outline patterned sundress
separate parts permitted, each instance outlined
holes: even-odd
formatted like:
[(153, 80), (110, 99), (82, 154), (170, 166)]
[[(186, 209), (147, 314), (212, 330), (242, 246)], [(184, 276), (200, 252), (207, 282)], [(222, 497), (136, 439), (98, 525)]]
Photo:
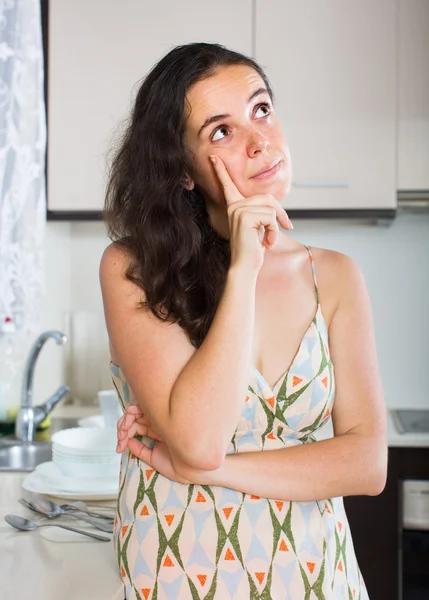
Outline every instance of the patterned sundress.
[[(115, 550), (127, 600), (257, 600), (368, 600), (368, 595), (357, 562), (342, 497), (306, 502), (267, 499), (218, 486), (186, 485), (171, 481), (125, 450), (122, 457), (114, 537)], [(227, 452), (229, 454), (286, 448), (301, 444), (318, 443), (314, 434), (330, 419), (335, 393), (334, 371), (329, 352), (327, 328), (322, 314), (312, 254), (307, 246), (312, 267), (317, 303), (317, 310), (290, 367), (271, 388), (253, 365), (243, 410)], [(112, 377), (123, 407), (135, 402), (121, 369), (111, 363)], [(145, 444), (152, 446), (154, 441), (144, 437)]]

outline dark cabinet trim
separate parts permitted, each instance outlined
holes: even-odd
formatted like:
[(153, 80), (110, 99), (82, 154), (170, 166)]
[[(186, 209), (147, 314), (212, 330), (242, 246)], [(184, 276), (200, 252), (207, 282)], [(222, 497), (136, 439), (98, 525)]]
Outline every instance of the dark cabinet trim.
[[(291, 219), (357, 219), (380, 220), (393, 220), (396, 215), (396, 210), (390, 209), (353, 209), (349, 210), (345, 209), (332, 209), (310, 210), (290, 209), (287, 213)], [(84, 211), (80, 210), (74, 211), (47, 210), (47, 217), (48, 221), (97, 221), (102, 219), (102, 211)]]

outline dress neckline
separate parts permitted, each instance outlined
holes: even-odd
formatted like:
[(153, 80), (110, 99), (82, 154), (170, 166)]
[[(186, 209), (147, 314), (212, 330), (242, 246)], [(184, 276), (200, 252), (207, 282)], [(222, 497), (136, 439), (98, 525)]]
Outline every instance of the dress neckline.
[[(304, 334), (301, 340), (298, 348), (293, 358), (291, 363), (287, 369), (283, 372), (273, 385), (270, 385), (262, 374), (253, 363), (250, 366), (259, 376), (264, 382), (270, 390), (274, 391), (280, 383), (282, 383), (286, 377), (293, 367), (301, 351), (304, 341), (308, 334), (311, 328), (315, 325), (317, 321), (317, 317), (320, 313), (321, 318), (323, 319), (323, 315), (321, 312), (321, 307), (319, 303), (318, 305), (315, 314)], [(114, 368), (122, 371), (120, 366), (115, 364), (111, 359), (110, 362), (110, 369)]]
[(252, 362), (251, 366), (256, 372), (268, 387), (270, 390), (274, 391), (278, 385), (278, 384), (283, 382), (285, 378), (293, 367), (300, 353), (305, 339), (308, 333), (317, 320), (317, 317), (321, 309), (320, 303), (318, 303), (316, 311), (314, 316), (312, 319), (301, 340), (297, 350), (289, 366), (279, 377), (273, 385), (271, 386), (256, 366)]

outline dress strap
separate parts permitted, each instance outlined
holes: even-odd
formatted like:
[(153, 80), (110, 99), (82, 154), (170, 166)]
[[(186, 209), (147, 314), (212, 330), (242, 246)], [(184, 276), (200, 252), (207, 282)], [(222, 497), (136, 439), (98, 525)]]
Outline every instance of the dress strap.
[(317, 302), (318, 306), (320, 305), (319, 292), (317, 282), (315, 267), (314, 260), (310, 247), (307, 245), (304, 246), (307, 248), (309, 254), (311, 267), (313, 276), (314, 283)]

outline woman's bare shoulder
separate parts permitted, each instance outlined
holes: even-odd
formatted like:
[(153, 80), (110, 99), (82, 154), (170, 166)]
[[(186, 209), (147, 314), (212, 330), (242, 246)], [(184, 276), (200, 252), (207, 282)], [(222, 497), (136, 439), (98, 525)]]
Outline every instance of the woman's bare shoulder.
[(326, 271), (329, 274), (336, 277), (340, 274), (345, 274), (356, 269), (359, 269), (357, 262), (349, 256), (341, 252), (329, 249), (312, 246), (310, 248), (314, 258), (314, 260), (318, 270)]
[(365, 288), (365, 283), (363, 274), (357, 262), (349, 256), (341, 252), (323, 248), (310, 246), (313, 255), (316, 274), (322, 304), (324, 299), (329, 308), (330, 315), (333, 315), (335, 311), (342, 302), (346, 301), (355, 292), (357, 287), (360, 289)]
[(102, 255), (100, 263), (100, 273), (115, 275), (125, 274), (131, 263), (131, 256), (124, 246), (118, 242), (112, 242), (107, 246)]
[(117, 297), (123, 300), (127, 298), (132, 306), (136, 301), (141, 302), (144, 298), (144, 291), (132, 281), (127, 276), (133, 261), (130, 252), (121, 244), (117, 242), (113, 242), (106, 247), (100, 260), (99, 275), (103, 297)]

